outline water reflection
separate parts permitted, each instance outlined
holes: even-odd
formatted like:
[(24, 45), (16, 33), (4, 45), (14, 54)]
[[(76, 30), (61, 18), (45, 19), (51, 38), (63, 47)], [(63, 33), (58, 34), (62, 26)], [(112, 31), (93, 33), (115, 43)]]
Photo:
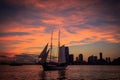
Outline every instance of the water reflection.
[(16, 66), (11, 66), (3, 65), (5, 66), (0, 66), (0, 80), (120, 80), (120, 66), (97, 66), (99, 65), (95, 66), (90, 66), (86, 65), (82, 66), (68, 66), (66, 70), (54, 71), (43, 71), (42, 67), (37, 65), (32, 65)]
[(46, 76), (45, 71), (40, 71), (39, 75), (40, 79), (40, 80), (43, 79), (41, 80), (46, 80)]
[(57, 80), (55, 79), (60, 80), (65, 80), (66, 78), (66, 73), (65, 75), (66, 71), (67, 70), (58, 70), (54, 71), (40, 71), (39, 74), (39, 79), (42, 80)]
[(59, 75), (58, 80), (64, 80), (66, 78), (65, 74), (66, 70), (61, 70), (59, 71), (58, 72)]

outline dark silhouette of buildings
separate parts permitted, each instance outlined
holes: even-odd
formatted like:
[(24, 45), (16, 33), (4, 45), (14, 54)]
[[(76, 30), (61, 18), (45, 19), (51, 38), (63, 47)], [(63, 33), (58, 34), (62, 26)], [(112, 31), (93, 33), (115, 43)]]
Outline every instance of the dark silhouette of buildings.
[(100, 57), (100, 61), (101, 60), (103, 59), (102, 52), (99, 53)]
[(116, 65), (120, 65), (120, 57), (119, 57), (115, 59), (114, 59), (112, 63), (110, 64)]
[(97, 64), (97, 56), (92, 56), (94, 55), (88, 57), (88, 64)]
[(78, 58), (77, 56), (76, 59), (74, 62), (74, 64), (80, 65), (85, 64), (87, 63), (83, 60), (83, 54), (79, 54)]
[(65, 54), (67, 63), (69, 64), (69, 47), (65, 47)]
[(83, 61), (83, 54), (79, 54), (79, 62), (82, 63)]
[[(76, 59), (73, 64), (75, 64), (75, 65), (84, 65), (85, 64), (85, 65), (120, 65), (120, 57), (115, 59), (113, 61), (110, 60), (110, 57), (106, 57), (106, 59), (103, 58), (103, 53), (102, 52), (99, 53), (99, 59), (97, 58), (97, 56), (92, 55), (88, 57), (88, 62), (86, 62), (83, 60), (83, 54), (79, 54), (79, 56), (78, 57), (76, 57)], [(73, 59), (72, 59), (72, 62), (73, 62)], [(71, 63), (71, 60), (70, 63)], [(73, 56), (73, 55), (72, 55)], [(73, 58), (73, 57), (72, 57)]]
[[(110, 59), (110, 57), (106, 57), (106, 59), (103, 58), (103, 54), (101, 51), (99, 54), (99, 58), (98, 60), (97, 56), (92, 55), (88, 57), (88, 62), (84, 61), (83, 56), (84, 58), (83, 54), (79, 54), (79, 56), (77, 56), (75, 62), (74, 59), (74, 55), (73, 54), (69, 54), (69, 48), (67, 47), (65, 47), (65, 54), (67, 58), (66, 60), (68, 64), (73, 65), (73, 64), (76, 65), (85, 65), (83, 64), (88, 65), (120, 65), (120, 57), (119, 57), (115, 59), (114, 58), (112, 62)], [(13, 58), (10, 58), (6, 56), (0, 56), (0, 64), (2, 64), (3, 65), (12, 63), (14, 60), (16, 63), (29, 64), (37, 64), (36, 60), (37, 60), (38, 55), (26, 54), (20, 54), (22, 55), (17, 55)]]
[(107, 61), (103, 59), (103, 53), (101, 52), (98, 54), (100, 55), (100, 59), (99, 59), (97, 64), (99, 65), (103, 65), (107, 64)]
[(69, 56), (69, 64), (73, 64), (74, 60), (74, 56), (75, 55), (71, 54)]

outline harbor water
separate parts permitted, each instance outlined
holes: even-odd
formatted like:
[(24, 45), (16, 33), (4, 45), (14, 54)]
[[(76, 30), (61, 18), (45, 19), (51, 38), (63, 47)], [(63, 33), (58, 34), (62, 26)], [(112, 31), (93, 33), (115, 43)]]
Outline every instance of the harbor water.
[(62, 70), (50, 71), (43, 71), (42, 66), (40, 65), (29, 65), (17, 66), (1, 65), (0, 66), (0, 80), (120, 80), (120, 66), (115, 66), (109, 65), (111, 66), (103, 65), (72, 65), (68, 66), (66, 70)]

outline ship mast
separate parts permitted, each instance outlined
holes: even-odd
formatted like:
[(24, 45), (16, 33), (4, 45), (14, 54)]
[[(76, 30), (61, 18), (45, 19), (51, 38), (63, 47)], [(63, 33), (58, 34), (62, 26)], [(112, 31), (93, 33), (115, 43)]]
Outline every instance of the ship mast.
[(58, 39), (58, 48), (60, 48), (60, 30), (59, 28)]
[(52, 30), (51, 36), (51, 40), (50, 51), (50, 61), (51, 63), (51, 59), (52, 49), (52, 40), (53, 36), (53, 32)]
[(59, 28), (58, 37), (58, 62), (59, 64), (59, 59), (60, 55), (59, 57), (60, 53), (60, 30)]

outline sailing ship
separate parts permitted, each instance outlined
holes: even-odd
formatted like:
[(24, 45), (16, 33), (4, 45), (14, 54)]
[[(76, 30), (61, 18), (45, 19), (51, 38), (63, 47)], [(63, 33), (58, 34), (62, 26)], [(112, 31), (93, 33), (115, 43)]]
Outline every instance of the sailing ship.
[[(60, 46), (60, 29), (59, 32), (58, 37), (59, 35), (58, 40), (58, 62), (53, 62), (51, 61), (52, 47), (52, 37), (53, 33), (52, 31), (51, 40), (51, 45), (49, 49), (48, 48), (48, 42), (41, 53), (38, 57), (40, 59), (40, 63), (45, 71), (48, 70), (62, 70), (66, 69), (67, 65), (68, 66), (66, 58), (65, 50), (65, 46), (64, 45)], [(50, 54), (50, 60), (48, 63), (47, 59), (49, 52)]]

